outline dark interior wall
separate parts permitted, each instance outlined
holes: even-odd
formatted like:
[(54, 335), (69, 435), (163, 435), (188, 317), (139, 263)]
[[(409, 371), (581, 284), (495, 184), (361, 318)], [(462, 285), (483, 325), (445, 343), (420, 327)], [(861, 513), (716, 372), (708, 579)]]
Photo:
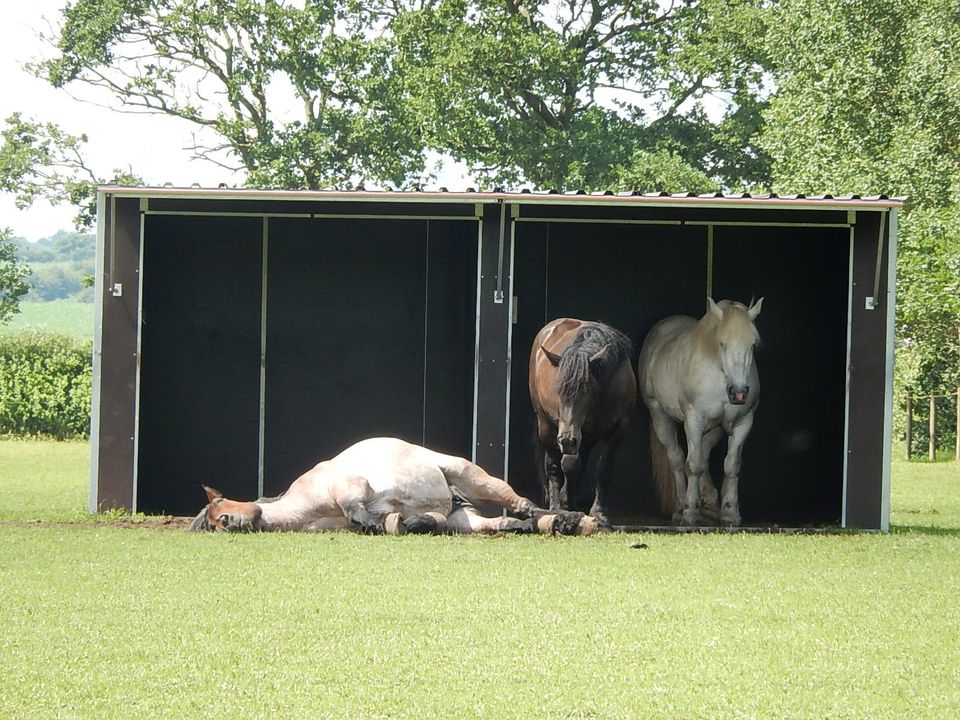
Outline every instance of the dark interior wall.
[(194, 514), (206, 502), (200, 484), (209, 484), (231, 497), (248, 498), (257, 495), (258, 459), (262, 221), (258, 219), (147, 216), (144, 229), (137, 495), (137, 510), (149, 513)]
[[(843, 483), (844, 428), (850, 234), (848, 228), (716, 227), (714, 237), (714, 295), (748, 302), (753, 298), (765, 297), (757, 324), (763, 342), (756, 356), (761, 380), (761, 399), (751, 434), (744, 448), (740, 493), (743, 518), (784, 523), (840, 523)], [(719, 456), (714, 459), (714, 476), (720, 478)]]
[(469, 458), (471, 454), (474, 407), (474, 379), (475, 375), (478, 256), (477, 226), (473, 223), (431, 220), (429, 226), (426, 350), (423, 444), (436, 450)]
[(279, 492), (304, 470), (366, 436), (390, 435), (462, 455), (469, 455), (472, 425), (476, 276), (476, 224), (452, 221), (337, 219), (271, 219), (269, 229), (264, 472), (264, 489), (267, 494)]
[[(751, 437), (747, 442), (741, 479), (741, 507), (746, 523), (780, 522), (801, 523), (832, 522), (839, 519), (842, 487), (844, 393), (849, 233), (845, 228), (714, 227), (712, 295), (744, 302), (766, 295), (758, 326), (764, 341), (758, 356), (763, 396)], [(517, 223), (514, 274), (517, 309), (511, 373), (510, 481), (518, 490), (538, 498), (540, 489), (533, 447), (535, 424), (527, 387), (527, 362), (533, 337), (546, 320), (564, 316), (606, 321), (630, 335), (637, 352), (645, 335), (658, 320), (673, 314), (703, 315), (707, 290), (707, 226), (537, 223)], [(617, 453), (610, 512), (614, 522), (658, 522), (650, 475), (647, 411), (641, 407), (634, 413), (626, 440)], [(715, 452), (713, 476), (720, 479), (721, 452)], [(589, 487), (579, 506), (589, 506)]]
[[(469, 456), (471, 448), (476, 313), (477, 225), (471, 222), (439, 220), (280, 219), (150, 215), (144, 227), (144, 274), (137, 508), (145, 512), (192, 514), (203, 505), (202, 482), (242, 500), (257, 497), (260, 456), (262, 336), (266, 338), (263, 420), (264, 492), (281, 493), (299, 473), (366, 436), (395, 435), (444, 451)], [(267, 226), (266, 323), (262, 314), (264, 222)]]

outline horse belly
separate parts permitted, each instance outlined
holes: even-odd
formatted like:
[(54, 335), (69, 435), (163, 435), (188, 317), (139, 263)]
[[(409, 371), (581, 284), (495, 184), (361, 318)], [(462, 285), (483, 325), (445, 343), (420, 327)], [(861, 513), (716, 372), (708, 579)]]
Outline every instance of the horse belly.
[(374, 494), (368, 505), (368, 511), (377, 514), (400, 512), (404, 514), (415, 514), (429, 512), (449, 513), (452, 507), (452, 492), (435, 460), (434, 453), (428, 449), (394, 438), (372, 438), (360, 442), (343, 451), (333, 461), (341, 472), (364, 477)]
[(387, 477), (368, 477), (368, 481), (374, 493), (374, 498), (369, 505), (373, 513), (398, 512), (404, 515), (436, 512), (446, 515), (452, 510), (453, 494), (442, 472), (436, 466), (396, 469)]

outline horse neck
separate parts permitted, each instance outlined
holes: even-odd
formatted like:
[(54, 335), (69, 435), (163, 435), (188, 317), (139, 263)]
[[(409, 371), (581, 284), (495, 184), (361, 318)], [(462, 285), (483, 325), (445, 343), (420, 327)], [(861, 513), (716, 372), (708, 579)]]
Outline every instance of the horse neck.
[(288, 493), (274, 501), (257, 501), (257, 505), (261, 508), (262, 513), (261, 517), (264, 531), (284, 530), (295, 530), (303, 526), (308, 520), (308, 514), (299, 494)]
[(690, 337), (694, 351), (700, 356), (706, 359), (719, 359), (719, 344), (716, 339), (720, 321), (712, 312), (707, 312), (692, 328)]

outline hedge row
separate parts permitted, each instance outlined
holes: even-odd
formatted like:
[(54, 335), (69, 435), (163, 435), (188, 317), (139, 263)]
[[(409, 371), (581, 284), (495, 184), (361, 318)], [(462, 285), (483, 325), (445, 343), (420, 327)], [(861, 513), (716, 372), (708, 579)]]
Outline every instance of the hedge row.
[(89, 436), (92, 387), (92, 342), (51, 334), (26, 332), (13, 335), (0, 335), (0, 434), (11, 434), (24, 436), (45, 435), (60, 439)]

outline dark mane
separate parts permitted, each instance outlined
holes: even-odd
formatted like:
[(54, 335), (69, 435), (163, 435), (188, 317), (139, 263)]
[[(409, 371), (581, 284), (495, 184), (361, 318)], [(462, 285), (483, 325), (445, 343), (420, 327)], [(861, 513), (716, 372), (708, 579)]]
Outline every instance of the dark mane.
[(209, 507), (208, 503), (190, 523), (187, 528), (188, 531), (205, 531), (210, 529), (207, 519), (207, 512)]
[(605, 356), (594, 365), (593, 374), (601, 384), (624, 363), (630, 363), (633, 352), (632, 343), (622, 332), (602, 323), (591, 323), (583, 326), (561, 354), (556, 379), (556, 389), (561, 398), (568, 399), (576, 397), (589, 387), (591, 375), (590, 357), (605, 347), (608, 348)]

